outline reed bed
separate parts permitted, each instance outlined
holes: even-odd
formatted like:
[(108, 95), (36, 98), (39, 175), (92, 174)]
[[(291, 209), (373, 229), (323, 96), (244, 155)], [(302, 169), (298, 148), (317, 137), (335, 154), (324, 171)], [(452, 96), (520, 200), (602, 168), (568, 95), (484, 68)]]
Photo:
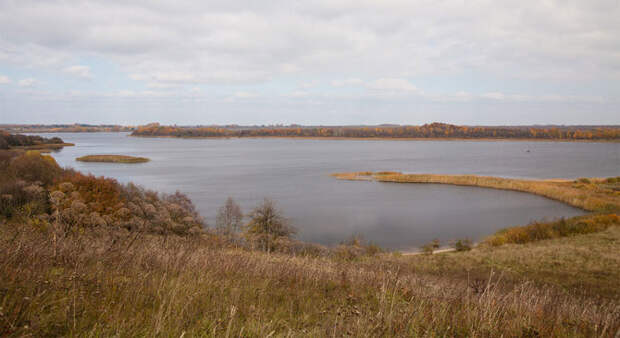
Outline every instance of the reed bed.
[(76, 158), (77, 161), (86, 162), (97, 162), (118, 163), (144, 163), (149, 161), (149, 159), (144, 157), (138, 157), (123, 155), (88, 155)]

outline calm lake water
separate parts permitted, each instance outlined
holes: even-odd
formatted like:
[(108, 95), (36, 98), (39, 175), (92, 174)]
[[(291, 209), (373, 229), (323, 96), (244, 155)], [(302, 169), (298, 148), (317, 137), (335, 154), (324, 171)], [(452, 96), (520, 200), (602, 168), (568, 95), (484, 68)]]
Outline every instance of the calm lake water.
[[(188, 139), (128, 137), (127, 133), (64, 133), (52, 134), (77, 145), (52, 154), (60, 164), (97, 175), (113, 177), (122, 182), (132, 181), (150, 189), (165, 192), (181, 191), (189, 196), (210, 225), (214, 224), (216, 210), (231, 195), (247, 212), (265, 197), (273, 198), (299, 231), (297, 238), (329, 245), (338, 243), (354, 234), (360, 234), (384, 247), (394, 249), (411, 249), (438, 237), (442, 242), (467, 237), (476, 240), (507, 226), (522, 225), (534, 220), (574, 216), (583, 213), (577, 209), (540, 197), (524, 193), (479, 188), (438, 185), (339, 181), (328, 175), (335, 172), (392, 170), (415, 173), (473, 174), (525, 178), (567, 178), (620, 175), (620, 144), (609, 143), (410, 141), (259, 139)], [(122, 154), (148, 157), (152, 161), (142, 164), (78, 163), (74, 158), (89, 154)]]

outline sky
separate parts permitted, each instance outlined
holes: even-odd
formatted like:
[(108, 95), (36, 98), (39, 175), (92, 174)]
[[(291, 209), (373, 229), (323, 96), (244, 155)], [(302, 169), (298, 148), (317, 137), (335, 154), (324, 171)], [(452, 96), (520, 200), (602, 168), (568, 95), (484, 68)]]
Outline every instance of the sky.
[(0, 123), (103, 123), (133, 125), (154, 122), (165, 124), (287, 124), (326, 125), (394, 123), (403, 124), (422, 124), (434, 121), (474, 125), (573, 124), (620, 124), (620, 1), (574, 0), (499, 1), (495, 0), (402, 0), (235, 1), (183, 0), (74, 0), (0, 0)]

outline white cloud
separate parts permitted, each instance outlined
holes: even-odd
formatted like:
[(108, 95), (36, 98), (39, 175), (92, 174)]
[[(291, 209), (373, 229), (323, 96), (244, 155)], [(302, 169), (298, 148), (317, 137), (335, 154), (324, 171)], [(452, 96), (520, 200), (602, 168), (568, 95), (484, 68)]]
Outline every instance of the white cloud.
[(175, 88), (179, 86), (179, 85), (174, 83), (158, 82), (149, 82), (146, 84), (147, 88), (156, 89), (164, 89)]
[(499, 92), (490, 92), (482, 94), (481, 93), (480, 97), (488, 99), (501, 100), (503, 100), (507, 98), (508, 97), (504, 94)]
[(303, 89), (307, 89), (316, 87), (321, 83), (317, 80), (312, 80), (310, 81), (303, 81), (298, 84), (298, 87)]
[(343, 80), (335, 80), (331, 82), (332, 86), (336, 87), (355, 86), (363, 86), (367, 88), (375, 91), (396, 92), (420, 92), (412, 83), (405, 79), (399, 78), (380, 78), (370, 82), (364, 81), (358, 78), (351, 78)]
[(33, 78), (27, 78), (23, 79), (18, 82), (18, 86), (23, 87), (31, 87), (36, 86), (39, 82), (39, 81)]
[(63, 69), (64, 72), (73, 76), (84, 79), (92, 79), (93, 77), (91, 73), (91, 70), (89, 66), (79, 65), (72, 65), (74, 66), (70, 66)]
[(310, 95), (310, 93), (306, 91), (300, 90), (296, 90), (298, 91), (294, 91), (287, 96), (289, 96), (295, 98), (297, 98), (306, 97)]
[(364, 81), (358, 78), (348, 78), (350, 79), (340, 80), (334, 80), (331, 82), (332, 86), (336, 87), (353, 86), (363, 85)]
[(396, 91), (411, 92), (415, 92), (419, 90), (407, 80), (403, 79), (395, 78), (382, 78), (367, 84), (367, 87), (375, 90)]
[[(183, 97), (192, 87), (199, 86), (210, 94), (237, 99), (254, 97), (243, 94), (243, 88), (250, 88), (275, 101), (297, 91), (309, 97), (333, 95), (332, 111), (353, 109), (360, 99), (373, 99), (378, 106), (395, 99), (419, 100), (456, 103), (475, 102), (514, 104), (527, 101), (551, 103), (562, 102), (609, 102), (610, 97), (620, 97), (620, 47), (618, 43), (620, 8), (615, 2), (602, 0), (580, 1), (476, 1), (446, 0), (441, 2), (392, 0), (378, 1), (297, 1), (275, 0), (270, 2), (209, 0), (184, 0), (180, 3), (161, 1), (51, 1), (22, 0), (0, 2), (0, 67), (47, 80), (50, 76), (68, 74), (82, 78), (105, 73), (109, 90), (116, 97), (122, 88), (139, 88), (126, 97)], [(335, 87), (355, 87), (365, 92), (356, 96), (334, 98), (347, 91), (330, 88)], [(126, 76), (141, 83), (128, 85), (123, 81)], [(92, 58), (102, 61), (85, 66), (81, 63)], [(304, 107), (286, 107), (305, 115)], [(377, 111), (401, 108), (393, 106), (380, 106)], [(456, 85), (461, 85), (469, 92), (457, 93)], [(619, 109), (616, 98), (614, 107), (606, 107), (609, 111)], [(140, 91), (142, 83), (148, 91)], [(583, 112), (592, 111), (584, 105)]]
[[(288, 74), (306, 75), (323, 73), (358, 74), (363, 77), (410, 78), (417, 75), (450, 74), (473, 70), (501, 76), (506, 74), (519, 78), (580, 78), (598, 76), (620, 79), (617, 37), (620, 32), (617, 24), (620, 7), (603, 1), (572, 2), (556, 1), (522, 3), (483, 1), (474, 3), (451, 0), (438, 3), (427, 1), (385, 1), (293, 2), (281, 0), (259, 5), (252, 1), (235, 2), (186, 0), (183, 4), (94, 0), (87, 2), (47, 2), (24, 0), (15, 2), (3, 2), (0, 6), (0, 60), (35, 65), (57, 64), (80, 53), (95, 54), (118, 63), (127, 70), (153, 76), (167, 72), (191, 73), (191, 82), (249, 82), (264, 81)], [(109, 16), (116, 18), (112, 25), (108, 20)]]
[(9, 77), (2, 75), (0, 75), (0, 84), (6, 84), (11, 83), (11, 81)]
[(234, 94), (234, 97), (239, 98), (253, 98), (259, 96), (258, 94), (250, 92), (244, 91), (239, 91)]

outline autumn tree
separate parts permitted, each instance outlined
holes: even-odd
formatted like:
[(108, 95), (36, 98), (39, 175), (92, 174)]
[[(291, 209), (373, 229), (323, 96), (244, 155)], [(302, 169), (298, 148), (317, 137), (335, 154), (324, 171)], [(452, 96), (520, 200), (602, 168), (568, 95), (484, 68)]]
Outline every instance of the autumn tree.
[(289, 222), (277, 208), (275, 204), (272, 200), (265, 198), (262, 203), (257, 206), (250, 214), (250, 220), (246, 227), (246, 236), (251, 240), (255, 241), (265, 251), (269, 252), (275, 247), (275, 243), (278, 239), (285, 238), (289, 238), (296, 233), (296, 229), (289, 224)]
[(229, 236), (239, 231), (241, 227), (242, 223), (243, 215), (240, 206), (229, 196), (225, 204), (218, 209), (216, 219), (216, 228), (219, 233)]

